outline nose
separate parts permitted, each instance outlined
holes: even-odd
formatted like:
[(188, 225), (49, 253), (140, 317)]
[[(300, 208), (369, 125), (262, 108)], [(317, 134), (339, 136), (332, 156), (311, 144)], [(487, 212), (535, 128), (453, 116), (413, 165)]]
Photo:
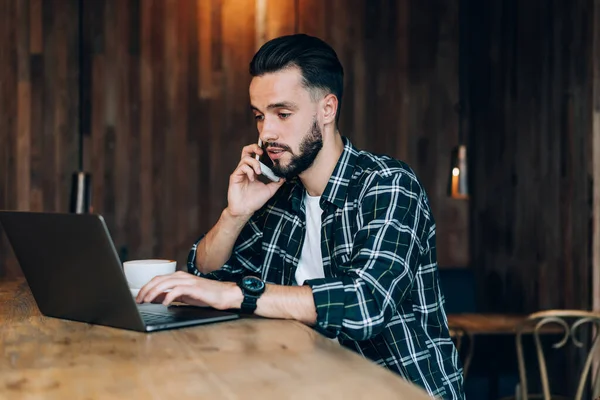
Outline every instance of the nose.
[(276, 142), (279, 136), (277, 132), (276, 124), (272, 122), (267, 118), (263, 122), (262, 129), (260, 132), (260, 138), (264, 143), (269, 142)]

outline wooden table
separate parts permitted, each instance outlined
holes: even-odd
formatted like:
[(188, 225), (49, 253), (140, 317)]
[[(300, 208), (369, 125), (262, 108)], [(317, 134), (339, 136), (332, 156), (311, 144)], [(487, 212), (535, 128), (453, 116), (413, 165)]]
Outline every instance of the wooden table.
[(40, 315), (25, 281), (0, 282), (0, 399), (38, 399), (101, 399), (108, 398), (131, 399), (201, 398), (214, 399), (310, 399), (355, 398), (396, 399), (429, 399), (425, 392), (389, 371), (338, 345), (298, 322), (252, 318), (147, 334), (44, 317)]
[[(448, 322), (450, 327), (455, 326), (463, 328), (472, 335), (515, 335), (517, 326), (528, 318), (528, 314), (497, 314), (465, 313), (463, 314), (448, 314)], [(561, 328), (553, 324), (543, 326), (539, 332), (545, 334), (564, 332)], [(534, 326), (533, 323), (530, 327), (528, 324), (523, 332), (532, 334)]]
[(519, 314), (490, 314), (468, 313), (462, 314), (448, 314), (448, 322), (450, 326), (459, 326), (466, 330), (471, 334), (476, 335), (481, 335), (500, 334), (502, 335), (511, 334), (515, 335), (517, 326), (527, 318), (527, 315)]

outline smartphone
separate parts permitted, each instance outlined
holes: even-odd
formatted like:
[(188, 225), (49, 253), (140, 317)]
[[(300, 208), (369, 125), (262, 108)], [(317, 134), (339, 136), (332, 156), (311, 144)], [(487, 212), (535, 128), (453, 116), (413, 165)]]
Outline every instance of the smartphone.
[[(257, 179), (262, 182), (266, 184), (273, 182), (279, 182), (280, 178), (272, 171), (270, 167), (265, 164), (266, 160), (264, 155), (266, 155), (266, 151), (264, 151), (262, 159), (257, 153), (255, 157), (260, 163), (261, 174), (257, 175)], [(261, 139), (259, 139), (258, 142), (259, 147), (263, 148), (263, 145)], [(268, 156), (265, 157), (268, 159)], [(269, 161), (270, 163), (270, 158)]]

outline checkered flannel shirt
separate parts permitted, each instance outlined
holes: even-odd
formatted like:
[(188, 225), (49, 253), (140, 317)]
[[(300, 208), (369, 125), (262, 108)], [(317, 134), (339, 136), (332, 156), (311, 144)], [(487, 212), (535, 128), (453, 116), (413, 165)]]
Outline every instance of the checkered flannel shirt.
[[(320, 199), (322, 214), (321, 248), (325, 278), (308, 280), (304, 283), (312, 288), (317, 314), (315, 329), (331, 338), (337, 337), (342, 345), (355, 351), (422, 387), (431, 395), (446, 399), (464, 399), (462, 368), (457, 351), (450, 337), (438, 275), (435, 241), (435, 225), (426, 194), (414, 172), (403, 162), (356, 149), (344, 136), (344, 150)], [(284, 184), (278, 191), (249, 221), (236, 241), (230, 259), (222, 268), (206, 275), (201, 274), (195, 266), (196, 248), (201, 238), (194, 244), (188, 258), (188, 271), (196, 275), (226, 281), (236, 281), (245, 275), (259, 276), (268, 283), (292, 286), (301, 253), (305, 232), (304, 187), (296, 177)]]

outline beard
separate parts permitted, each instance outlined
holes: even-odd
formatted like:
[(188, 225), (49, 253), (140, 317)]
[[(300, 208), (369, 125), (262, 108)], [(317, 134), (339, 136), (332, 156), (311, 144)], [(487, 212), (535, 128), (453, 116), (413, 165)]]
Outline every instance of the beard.
[(272, 170), (277, 175), (283, 177), (287, 180), (297, 176), (309, 168), (313, 163), (323, 146), (322, 132), (319, 127), (315, 116), (311, 126), (306, 136), (303, 139), (300, 145), (300, 150), (299, 154), (293, 154), (289, 164), (285, 166), (281, 165), (279, 160), (274, 160)]

